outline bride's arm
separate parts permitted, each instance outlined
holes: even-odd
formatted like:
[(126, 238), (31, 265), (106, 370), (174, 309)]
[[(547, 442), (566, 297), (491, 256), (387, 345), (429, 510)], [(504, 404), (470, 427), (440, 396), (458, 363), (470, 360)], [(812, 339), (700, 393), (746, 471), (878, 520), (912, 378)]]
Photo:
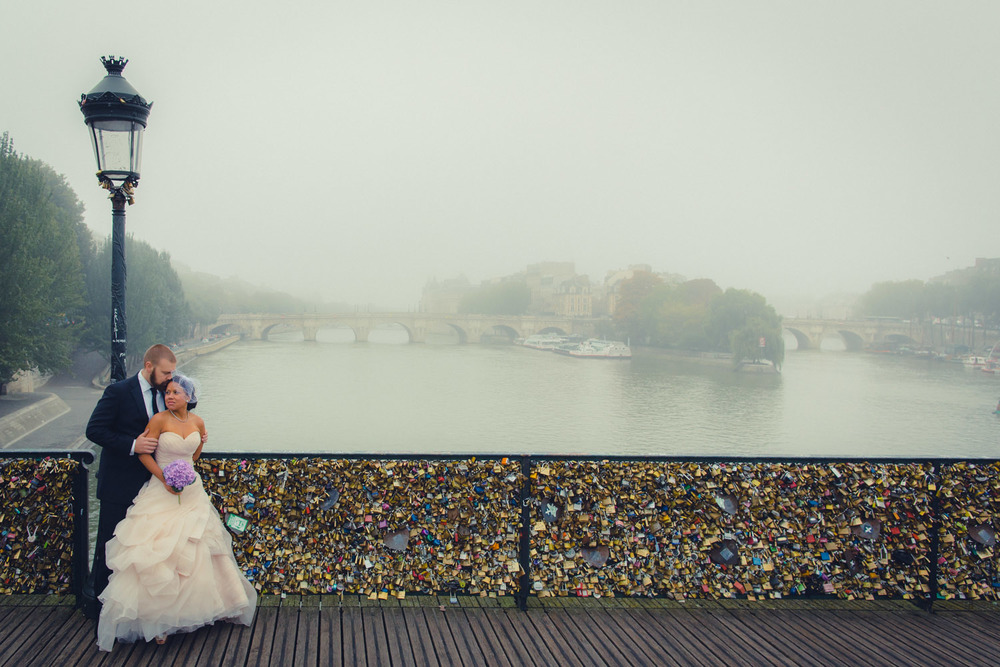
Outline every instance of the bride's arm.
[(201, 435), (201, 442), (192, 456), (192, 461), (196, 461), (200, 458), (205, 442), (207, 439), (207, 431), (203, 419), (194, 415), (197, 418), (196, 425)]
[[(157, 478), (169, 492), (175, 495), (180, 495), (165, 482), (162, 470), (151, 454), (140, 454), (138, 457), (143, 466), (150, 472), (152, 476)], [(163, 419), (160, 419), (160, 413), (151, 419), (147, 428), (150, 437), (158, 437), (162, 431), (162, 425)]]

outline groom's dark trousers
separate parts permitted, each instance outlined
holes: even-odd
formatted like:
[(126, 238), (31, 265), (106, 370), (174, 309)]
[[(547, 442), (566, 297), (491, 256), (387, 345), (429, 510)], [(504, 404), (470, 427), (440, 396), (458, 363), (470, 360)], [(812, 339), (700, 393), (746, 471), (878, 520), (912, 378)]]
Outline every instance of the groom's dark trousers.
[(111, 538), (118, 523), (122, 520), (142, 486), (152, 475), (131, 452), (135, 438), (144, 431), (149, 421), (145, 400), (138, 377), (134, 375), (108, 386), (93, 411), (86, 430), (87, 439), (102, 448), (97, 476), (97, 499), (101, 502), (94, 558), (88, 587), (96, 599), (107, 585), (110, 574), (105, 557), (105, 544)]

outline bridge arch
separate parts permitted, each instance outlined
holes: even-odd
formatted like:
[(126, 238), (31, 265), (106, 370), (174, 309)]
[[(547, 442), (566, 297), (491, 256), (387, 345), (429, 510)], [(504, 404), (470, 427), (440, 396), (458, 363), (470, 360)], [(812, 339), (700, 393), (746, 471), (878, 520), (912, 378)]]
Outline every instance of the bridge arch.
[(496, 342), (497, 338), (501, 337), (511, 342), (515, 340), (519, 337), (519, 333), (511, 326), (504, 324), (495, 324), (486, 328), (480, 336), (480, 343)]
[(796, 339), (797, 345), (797, 350), (801, 351), (811, 349), (813, 348), (813, 344), (808, 335), (798, 329), (789, 327), (785, 327), (784, 330), (789, 332)]
[(448, 326), (458, 334), (459, 344), (467, 344), (469, 337), (467, 331), (463, 327), (453, 324), (449, 323)]
[(862, 335), (850, 330), (838, 330), (837, 332), (843, 340), (846, 350), (852, 352), (864, 351), (865, 347), (865, 341)]
[[(368, 330), (364, 336), (364, 341), (369, 341), (372, 333), (379, 331), (388, 331), (394, 329), (402, 329), (407, 335), (407, 343), (412, 343), (416, 341), (413, 329), (405, 323), (398, 321), (380, 323)], [(360, 342), (363, 340), (356, 329), (355, 331), (356, 341)]]
[[(340, 323), (323, 323), (314, 327), (314, 331), (313, 340), (324, 343), (337, 344), (351, 344), (357, 341), (357, 334), (351, 326)], [(335, 332), (346, 335), (340, 336), (336, 334), (324, 335), (323, 332)], [(350, 340), (348, 340), (346, 336), (349, 332)]]
[[(309, 339), (304, 327), (300, 323), (283, 321), (276, 321), (262, 325), (260, 332), (260, 340), (268, 340), (272, 330), (280, 326), (284, 327), (289, 331), (299, 330), (303, 332), (304, 339)], [(313, 335), (313, 340), (315, 340), (315, 336)]]
[(237, 335), (245, 336), (251, 333), (242, 326), (236, 323), (225, 323), (210, 328), (208, 333), (212, 335)]
[(237, 332), (249, 339), (262, 340), (279, 324), (303, 330), (303, 340), (314, 341), (318, 331), (335, 326), (353, 331), (356, 342), (367, 342), (369, 333), (381, 325), (398, 324), (404, 328), (411, 343), (427, 343), (427, 335), (446, 331), (455, 331), (461, 343), (491, 342), (497, 335), (516, 338), (544, 332), (565, 335), (573, 334), (591, 337), (600, 319), (561, 316), (502, 316), (452, 313), (442, 314), (419, 312), (397, 313), (371, 312), (349, 313), (317, 313), (283, 314), (266, 313), (222, 314), (211, 328), (212, 333)]
[(448, 321), (445, 321), (442, 328), (440, 326), (438, 330), (431, 330), (432, 333), (437, 333), (443, 329), (447, 329), (455, 333), (458, 339), (458, 344), (467, 344), (469, 341), (469, 334), (466, 328), (456, 323)]

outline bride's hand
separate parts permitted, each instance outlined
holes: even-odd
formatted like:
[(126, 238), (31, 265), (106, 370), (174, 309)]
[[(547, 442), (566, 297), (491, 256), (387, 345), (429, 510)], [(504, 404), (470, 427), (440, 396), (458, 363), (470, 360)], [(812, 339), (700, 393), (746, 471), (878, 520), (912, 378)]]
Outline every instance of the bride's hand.
[(181, 491), (175, 491), (174, 488), (169, 485), (164, 481), (163, 484), (167, 491), (173, 495), (180, 495)]

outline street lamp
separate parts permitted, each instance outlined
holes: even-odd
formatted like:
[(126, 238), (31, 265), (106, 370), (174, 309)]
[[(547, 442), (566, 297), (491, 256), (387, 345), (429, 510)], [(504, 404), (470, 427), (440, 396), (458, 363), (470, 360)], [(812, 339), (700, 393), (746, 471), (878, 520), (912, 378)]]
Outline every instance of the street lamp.
[(126, 290), (125, 239), (125, 205), (134, 203), (133, 193), (140, 176), (142, 137), (152, 104), (144, 99), (121, 74), (128, 59), (112, 56), (100, 58), (108, 74), (90, 92), (81, 95), (79, 105), (90, 131), (100, 186), (109, 191), (113, 211), (111, 289), (112, 299), (111, 340), (112, 345), (111, 378), (112, 382), (125, 379), (126, 333), (125, 296)]

